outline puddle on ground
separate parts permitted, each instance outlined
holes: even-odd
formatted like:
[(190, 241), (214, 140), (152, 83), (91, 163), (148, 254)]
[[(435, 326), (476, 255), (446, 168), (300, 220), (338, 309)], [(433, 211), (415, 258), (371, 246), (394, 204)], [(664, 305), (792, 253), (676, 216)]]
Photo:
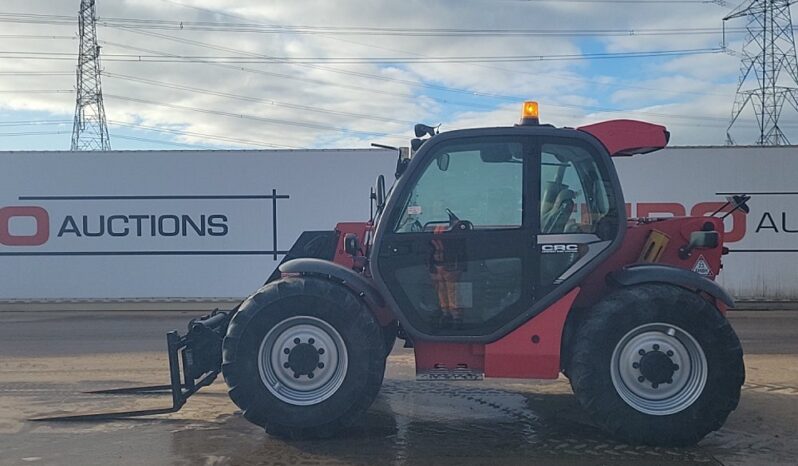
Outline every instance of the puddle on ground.
[[(319, 441), (288, 441), (271, 437), (236, 413), (220, 386), (192, 398), (184, 410), (167, 418), (115, 421), (104, 423), (27, 425), (23, 431), (0, 441), (0, 464), (19, 464), (23, 458), (40, 458), (35, 464), (107, 464), (110, 457), (115, 464), (214, 464), (235, 465), (274, 464), (453, 464), (539, 463), (548, 464), (788, 464), (795, 459), (794, 422), (798, 414), (792, 404), (796, 396), (745, 390), (743, 403), (724, 429), (707, 437), (697, 448), (675, 449), (632, 446), (616, 442), (592, 425), (574, 397), (564, 387), (534, 391), (536, 387), (506, 389), (501, 382), (486, 384), (386, 380), (379, 397), (362, 422), (335, 438)], [(35, 391), (30, 402), (37, 406), (59, 407), (53, 399)], [(65, 387), (50, 387), (61, 396)], [(82, 394), (72, 400), (89, 403)], [(768, 426), (776, 426), (780, 432), (768, 431)], [(150, 397), (147, 404), (162, 400)], [(99, 402), (110, 403), (106, 397)]]
[(216, 459), (224, 464), (256, 464), (265, 460), (286, 464), (480, 464), (529, 462), (536, 459), (549, 464), (565, 463), (598, 464), (614, 463), (657, 464), (675, 461), (682, 464), (710, 464), (716, 461), (699, 449), (666, 449), (630, 446), (612, 441), (577, 414), (581, 410), (573, 396), (561, 394), (531, 396), (502, 390), (465, 387), (456, 383), (386, 382), (377, 401), (362, 422), (337, 438), (320, 441), (285, 441), (267, 436), (236, 414), (220, 420), (222, 427), (210, 436), (190, 431), (180, 431), (172, 433), (175, 456), (202, 463), (208, 458), (196, 455), (201, 451), (212, 451)]

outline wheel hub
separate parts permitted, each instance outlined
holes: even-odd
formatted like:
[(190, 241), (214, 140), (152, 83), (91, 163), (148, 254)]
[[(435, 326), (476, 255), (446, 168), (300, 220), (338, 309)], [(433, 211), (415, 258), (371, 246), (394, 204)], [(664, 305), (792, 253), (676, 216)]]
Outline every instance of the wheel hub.
[(261, 379), (266, 388), (279, 399), (290, 404), (302, 406), (317, 404), (332, 396), (343, 383), (348, 367), (347, 349), (343, 339), (337, 330), (327, 322), (318, 318), (309, 316), (298, 316), (288, 318), (274, 326), (262, 340), (258, 358), (258, 363)]
[(612, 382), (619, 396), (630, 406), (640, 412), (653, 415), (668, 415), (680, 412), (692, 405), (702, 393), (708, 376), (707, 363), (703, 350), (696, 340), (687, 332), (673, 325), (665, 323), (649, 323), (633, 329), (623, 336), (617, 344), (613, 353), (610, 366)]
[(295, 374), (311, 376), (313, 375), (314, 370), (316, 370), (320, 361), (318, 350), (312, 343), (301, 343), (291, 348), (288, 357), (288, 364)]
[(666, 353), (657, 350), (646, 353), (640, 360), (639, 367), (642, 376), (653, 384), (673, 383), (673, 376), (676, 370), (677, 366)]

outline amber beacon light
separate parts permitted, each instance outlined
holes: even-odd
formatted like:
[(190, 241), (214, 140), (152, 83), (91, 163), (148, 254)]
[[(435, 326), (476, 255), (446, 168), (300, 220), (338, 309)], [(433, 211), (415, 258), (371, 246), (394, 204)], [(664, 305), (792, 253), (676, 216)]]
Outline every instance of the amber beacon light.
[(526, 101), (523, 105), (522, 111), (522, 115), (520, 125), (539, 125), (539, 106), (538, 102), (534, 101)]

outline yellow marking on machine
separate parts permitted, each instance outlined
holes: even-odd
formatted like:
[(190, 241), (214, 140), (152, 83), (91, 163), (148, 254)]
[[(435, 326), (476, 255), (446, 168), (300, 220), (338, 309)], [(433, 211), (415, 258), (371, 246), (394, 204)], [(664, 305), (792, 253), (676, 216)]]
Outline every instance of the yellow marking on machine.
[(643, 262), (655, 263), (659, 261), (663, 253), (669, 242), (670, 238), (667, 234), (657, 230), (652, 230), (649, 234), (638, 261)]

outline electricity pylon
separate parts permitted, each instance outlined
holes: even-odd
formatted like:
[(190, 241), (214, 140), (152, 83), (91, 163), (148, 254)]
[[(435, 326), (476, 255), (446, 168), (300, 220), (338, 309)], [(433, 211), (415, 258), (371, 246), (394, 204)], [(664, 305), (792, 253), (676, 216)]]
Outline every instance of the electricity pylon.
[(791, 18), (790, 6), (796, 0), (747, 0), (722, 20), (726, 21), (732, 19), (745, 17), (747, 21), (747, 35), (743, 46), (739, 81), (730, 123), (727, 130), (727, 144), (736, 144), (730, 131), (746, 108), (753, 109), (758, 125), (759, 133), (756, 145), (784, 145), (790, 142), (778, 124), (785, 102), (798, 112), (798, 65)]
[(77, 90), (75, 112), (71, 145), (71, 151), (100, 150), (111, 150), (110, 142), (103, 102), (100, 77), (101, 68), (99, 60), (100, 48), (97, 42), (95, 0), (81, 0), (80, 10), (78, 15), (79, 35), (79, 53), (77, 69)]

